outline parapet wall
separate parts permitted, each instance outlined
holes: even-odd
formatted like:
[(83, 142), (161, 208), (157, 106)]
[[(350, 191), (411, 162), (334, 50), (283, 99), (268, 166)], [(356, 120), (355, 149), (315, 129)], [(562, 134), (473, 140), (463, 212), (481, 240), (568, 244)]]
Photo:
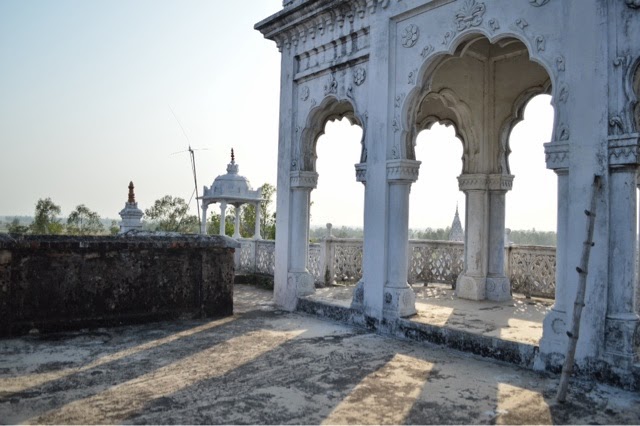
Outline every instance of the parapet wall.
[(180, 235), (138, 233), (112, 237), (27, 236), (0, 235), (0, 336), (20, 335), (35, 329), (44, 332), (133, 323), (181, 317), (214, 317), (232, 315), (233, 308), (234, 251), (238, 244), (229, 238), (216, 236)]

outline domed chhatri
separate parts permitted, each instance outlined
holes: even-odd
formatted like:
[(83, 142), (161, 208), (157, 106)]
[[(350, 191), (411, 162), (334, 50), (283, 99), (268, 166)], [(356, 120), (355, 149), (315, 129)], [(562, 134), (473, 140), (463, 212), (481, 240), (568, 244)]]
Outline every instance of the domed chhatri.
[(216, 177), (211, 186), (203, 188), (202, 204), (203, 216), (201, 231), (202, 234), (206, 234), (206, 215), (209, 204), (220, 202), (221, 212), (221, 217), (219, 234), (224, 236), (224, 228), (227, 204), (235, 206), (235, 216), (234, 238), (240, 238), (239, 228), (240, 210), (240, 206), (247, 203), (253, 203), (256, 207), (256, 216), (255, 239), (260, 239), (260, 210), (259, 206), (262, 199), (261, 189), (253, 190), (249, 181), (247, 178), (238, 174), (239, 167), (235, 160), (234, 150), (232, 148), (231, 153), (231, 161), (227, 166), (227, 173)]

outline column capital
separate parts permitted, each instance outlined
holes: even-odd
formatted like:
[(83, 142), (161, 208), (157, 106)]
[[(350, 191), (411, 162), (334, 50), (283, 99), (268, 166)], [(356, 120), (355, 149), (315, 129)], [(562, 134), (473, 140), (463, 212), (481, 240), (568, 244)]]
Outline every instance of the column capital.
[(314, 189), (317, 187), (318, 173), (310, 171), (292, 171), (290, 176), (292, 189)]
[(358, 182), (362, 182), (360, 183), (366, 184), (366, 178), (367, 164), (365, 163), (357, 163), (356, 165), (355, 163), (356, 181)]
[(513, 184), (514, 177), (515, 176), (511, 175), (492, 174), (488, 176), (488, 189), (492, 191), (511, 191)]
[(458, 177), (459, 187), (460, 191), (487, 190), (488, 188), (489, 175), (483, 174), (463, 174)]
[(640, 164), (640, 136), (637, 132), (632, 134), (616, 135), (612, 135), (608, 137), (608, 148), (609, 166), (614, 167), (631, 165), (634, 166)]
[(409, 160), (404, 160), (390, 160), (386, 162), (387, 174), (387, 181), (401, 183), (414, 183), (418, 178), (421, 161)]
[(569, 161), (570, 147), (568, 143), (560, 142), (550, 142), (544, 144), (546, 167), (553, 170), (564, 169), (569, 169)]

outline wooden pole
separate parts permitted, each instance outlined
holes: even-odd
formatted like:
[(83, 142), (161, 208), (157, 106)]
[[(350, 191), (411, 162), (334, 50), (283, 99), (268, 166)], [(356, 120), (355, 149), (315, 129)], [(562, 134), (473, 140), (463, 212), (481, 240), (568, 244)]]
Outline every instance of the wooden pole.
[(594, 226), (596, 214), (596, 197), (601, 185), (601, 176), (595, 174), (592, 189), (592, 195), (590, 209), (584, 211), (588, 218), (587, 223), (587, 238), (583, 245), (580, 266), (576, 268), (579, 275), (579, 279), (572, 319), (571, 330), (567, 332), (569, 339), (565, 361), (563, 367), (556, 399), (560, 403), (565, 403), (569, 380), (573, 370), (576, 348), (578, 340), (582, 310), (584, 306), (584, 302), (586, 290), (586, 283), (588, 271), (588, 265), (591, 248), (594, 245), (593, 240)]

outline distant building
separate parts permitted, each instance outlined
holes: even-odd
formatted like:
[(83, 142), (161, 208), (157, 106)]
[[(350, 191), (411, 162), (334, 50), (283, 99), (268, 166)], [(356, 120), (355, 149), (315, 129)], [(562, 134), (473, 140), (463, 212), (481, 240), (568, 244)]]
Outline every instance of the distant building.
[(449, 241), (464, 242), (464, 231), (461, 224), (458, 211), (458, 207), (456, 205), (456, 210), (449, 234), (448, 239)]

